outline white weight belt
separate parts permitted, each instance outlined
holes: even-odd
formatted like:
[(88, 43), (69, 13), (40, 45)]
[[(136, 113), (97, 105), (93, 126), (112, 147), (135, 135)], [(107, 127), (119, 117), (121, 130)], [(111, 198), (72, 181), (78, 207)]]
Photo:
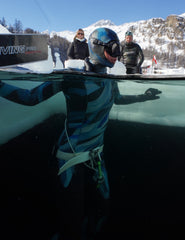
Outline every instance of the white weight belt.
[(93, 157), (99, 156), (100, 154), (103, 150), (103, 145), (92, 150), (84, 152), (74, 153), (70, 153), (64, 152), (60, 150), (57, 151), (56, 156), (59, 159), (65, 160), (66, 161), (64, 165), (59, 169), (58, 175), (59, 175), (66, 170), (71, 167), (77, 164), (79, 164), (85, 162), (89, 160)]

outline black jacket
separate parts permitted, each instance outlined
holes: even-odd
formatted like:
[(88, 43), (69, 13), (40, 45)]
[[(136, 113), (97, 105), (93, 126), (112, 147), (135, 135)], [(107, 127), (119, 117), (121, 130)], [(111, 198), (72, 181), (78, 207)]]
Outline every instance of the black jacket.
[(87, 45), (86, 40), (82, 41), (82, 42), (76, 39), (71, 43), (71, 44), (69, 48), (67, 53), (68, 57), (68, 59), (80, 59), (84, 60), (87, 57), (89, 57), (89, 53), (88, 44)]
[(127, 68), (132, 67), (140, 67), (142, 64), (144, 60), (144, 56), (141, 47), (136, 43), (132, 42), (128, 44), (124, 42), (122, 42), (121, 45), (121, 50), (120, 61), (125, 64)]

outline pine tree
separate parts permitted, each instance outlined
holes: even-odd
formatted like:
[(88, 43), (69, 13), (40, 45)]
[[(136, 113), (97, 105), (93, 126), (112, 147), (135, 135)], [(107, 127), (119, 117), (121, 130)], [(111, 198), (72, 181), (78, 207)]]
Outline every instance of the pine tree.
[(7, 27), (6, 21), (4, 17), (3, 17), (1, 21), (0, 19), (0, 24), (5, 27)]
[(14, 33), (23, 33), (23, 26), (21, 21), (16, 19), (15, 18), (15, 22), (13, 26), (14, 28)]
[(14, 33), (14, 27), (10, 24), (8, 28), (8, 31), (12, 33)]

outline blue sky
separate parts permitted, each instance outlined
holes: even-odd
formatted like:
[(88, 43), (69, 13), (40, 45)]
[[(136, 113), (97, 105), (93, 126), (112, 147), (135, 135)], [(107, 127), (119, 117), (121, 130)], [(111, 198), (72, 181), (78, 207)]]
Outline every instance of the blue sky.
[(8, 24), (14, 24), (16, 18), (21, 21), (24, 29), (28, 27), (40, 31), (48, 30), (51, 31), (61, 31), (68, 30), (75, 31), (79, 28), (84, 28), (102, 19), (106, 19), (111, 20), (114, 24), (119, 25), (130, 22), (149, 19), (155, 17), (161, 17), (165, 19), (169, 14), (180, 14), (185, 13), (185, 1), (183, 0), (170, 1), (154, 0), (147, 1), (129, 0), (123, 1), (125, 0), (94, 0), (90, 1), (88, 0), (84, 1), (80, 0), (28, 0), (8, 0), (2, 1), (0, 12), (0, 19), (5, 18)]

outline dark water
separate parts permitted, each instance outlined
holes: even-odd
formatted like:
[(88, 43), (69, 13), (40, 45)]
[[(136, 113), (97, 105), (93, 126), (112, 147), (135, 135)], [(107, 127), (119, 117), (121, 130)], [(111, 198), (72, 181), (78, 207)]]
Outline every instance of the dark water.
[[(110, 216), (106, 225), (103, 230), (104, 240), (111, 236), (115, 239), (136, 239), (140, 237), (142, 239), (166, 239), (175, 235), (175, 239), (184, 239), (185, 209), (185, 197), (184, 193), (185, 173), (185, 128), (159, 126), (125, 122), (114, 121), (110, 121), (105, 136), (105, 158), (110, 180), (111, 194), (111, 203)], [(57, 221), (56, 195), (55, 182), (53, 177), (55, 173), (55, 166), (51, 164), (51, 154), (53, 145), (59, 136), (63, 127), (63, 115), (55, 115), (46, 121), (0, 147), (1, 171), (0, 177), (1, 197), (1, 226), (0, 239), (48, 239), (56, 231)]]
[(168, 239), (171, 234), (175, 233), (178, 240), (177, 234), (184, 232), (185, 214), (184, 202), (185, 164), (185, 128), (167, 127), (132, 123), (120, 122), (110, 122), (108, 130), (106, 134), (105, 142), (107, 146), (106, 150), (108, 162), (108, 168), (110, 172), (110, 176), (112, 187), (112, 211), (111, 226), (114, 232), (121, 232), (125, 235), (127, 240), (137, 236), (148, 239)]

